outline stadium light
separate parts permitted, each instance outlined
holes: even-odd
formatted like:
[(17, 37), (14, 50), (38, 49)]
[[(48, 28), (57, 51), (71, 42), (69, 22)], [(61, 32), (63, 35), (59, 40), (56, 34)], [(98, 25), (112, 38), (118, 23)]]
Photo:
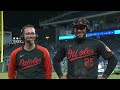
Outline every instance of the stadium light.
[(120, 34), (120, 30), (116, 30), (115, 29), (114, 34)]
[[(120, 30), (109, 30), (107, 31), (101, 32), (97, 32), (87, 33), (86, 36), (87, 37), (102, 36), (110, 35), (119, 34), (120, 34)], [(67, 36), (59, 36), (59, 40), (72, 39), (76, 37), (75, 35), (71, 35)]]

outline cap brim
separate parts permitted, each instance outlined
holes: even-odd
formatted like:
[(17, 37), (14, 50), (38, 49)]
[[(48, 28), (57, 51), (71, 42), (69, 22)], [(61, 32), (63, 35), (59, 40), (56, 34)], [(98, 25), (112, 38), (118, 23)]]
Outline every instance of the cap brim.
[(86, 26), (87, 28), (87, 25), (85, 24), (79, 24), (77, 25), (73, 25), (73, 28), (77, 28), (82, 26)]

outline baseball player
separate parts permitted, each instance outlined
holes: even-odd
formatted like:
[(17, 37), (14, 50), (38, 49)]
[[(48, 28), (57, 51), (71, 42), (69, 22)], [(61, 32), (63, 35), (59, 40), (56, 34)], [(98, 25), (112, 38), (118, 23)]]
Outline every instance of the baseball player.
[(11, 54), (9, 63), (8, 68), (8, 75), (9, 79), (51, 79), (52, 77), (52, 65), (50, 55), (47, 49), (41, 46), (36, 45), (35, 42), (36, 36), (37, 38), (36, 30), (33, 25), (25, 25), (21, 31), (23, 40), (24, 40), (24, 46), (22, 46), (14, 50)]
[[(74, 33), (76, 37), (75, 38), (64, 43), (61, 43), (60, 48), (59, 46), (56, 54), (53, 60), (53, 66), (57, 74), (60, 79), (107, 79), (114, 69), (115, 68), (118, 61), (115, 55), (110, 49), (109, 47), (105, 45), (102, 41), (86, 37), (86, 32), (87, 34), (90, 30), (90, 22), (83, 18), (80, 18), (76, 20), (75, 21), (73, 24), (73, 35)], [(103, 60), (108, 60), (108, 64), (106, 69), (102, 76), (98, 76), (98, 71), (99, 57), (101, 56), (105, 59)], [(64, 59), (62, 58), (67, 57), (68, 64), (68, 68), (67, 75), (64, 75), (61, 70), (61, 67), (60, 62)]]

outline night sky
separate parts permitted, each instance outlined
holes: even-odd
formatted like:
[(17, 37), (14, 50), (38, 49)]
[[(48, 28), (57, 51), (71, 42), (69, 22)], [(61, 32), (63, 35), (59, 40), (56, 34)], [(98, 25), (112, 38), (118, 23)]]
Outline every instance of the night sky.
[(39, 28), (39, 20), (42, 21), (46, 19), (49, 19), (50, 18), (58, 15), (58, 12), (60, 14), (64, 12), (62, 11), (4, 11), (4, 26), (7, 27), (16, 28), (20, 28), (27, 24), (32, 24), (37, 28)]
[(51, 30), (44, 30), (40, 29), (39, 24), (39, 18), (41, 22), (42, 21), (46, 18), (47, 19), (48, 19), (54, 16), (57, 16), (59, 12), (59, 15), (60, 14), (64, 12), (62, 10), (61, 12), (59, 11), (4, 11), (4, 30), (7, 31), (12, 31), (13, 37), (19, 37), (21, 34), (21, 32), (20, 32), (23, 26), (27, 24), (31, 24), (35, 26), (35, 27), (38, 31), (37, 32), (39, 36), (39, 40), (43, 41), (47, 40), (44, 38), (47, 36), (51, 37), (49, 38), (52, 42), (54, 40), (55, 42), (55, 30), (49, 31)]

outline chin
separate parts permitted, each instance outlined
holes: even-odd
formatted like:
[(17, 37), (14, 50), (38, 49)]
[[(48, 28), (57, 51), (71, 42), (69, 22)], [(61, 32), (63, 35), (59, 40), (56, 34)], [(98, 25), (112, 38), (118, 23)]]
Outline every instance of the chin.
[(77, 35), (78, 38), (83, 38), (84, 35)]
[(34, 41), (30, 40), (26, 40), (27, 43), (32, 43)]

